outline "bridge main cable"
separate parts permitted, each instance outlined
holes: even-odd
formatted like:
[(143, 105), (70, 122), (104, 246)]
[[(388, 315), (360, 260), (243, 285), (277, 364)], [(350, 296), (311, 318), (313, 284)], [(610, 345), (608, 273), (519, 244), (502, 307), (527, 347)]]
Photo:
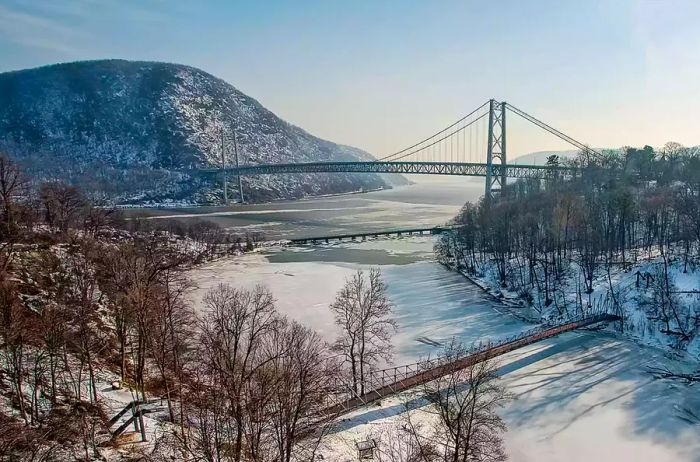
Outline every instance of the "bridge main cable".
[[(470, 126), (474, 124), (488, 115), (488, 112), (476, 118), (467, 124), (452, 132), (416, 150), (391, 159), (385, 160), (385, 158), (375, 160), (378, 162), (383, 161), (387, 161), (391, 162), (400, 160), (412, 155), (423, 151), (428, 148), (433, 146), (449, 138)], [(441, 133), (445, 131), (444, 129)]]
[(418, 150), (398, 158), (394, 158), (427, 142), (447, 131), (470, 117), (490, 103), (487, 100), (486, 102), (452, 124), (436, 133), (412, 145), (394, 153), (377, 159), (377, 161), (393, 160), (397, 160), (431, 146), (437, 142), (441, 141), (462, 129), (472, 124), (475, 121), (473, 121), (456, 131), (437, 141)]
[(506, 102), (506, 107), (512, 112), (539, 127), (587, 153), (591, 153), (600, 160), (604, 157), (602, 153), (574, 139), (544, 122)]

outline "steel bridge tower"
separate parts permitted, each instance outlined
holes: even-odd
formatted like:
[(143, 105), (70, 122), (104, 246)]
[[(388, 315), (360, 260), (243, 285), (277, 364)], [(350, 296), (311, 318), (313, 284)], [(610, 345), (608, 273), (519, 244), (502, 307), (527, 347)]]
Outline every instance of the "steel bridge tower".
[(488, 139), (486, 165), (485, 199), (488, 203), (497, 195), (501, 193), (506, 187), (506, 171), (505, 167), (507, 162), (506, 151), (506, 102), (498, 103), (492, 98), (489, 103)]

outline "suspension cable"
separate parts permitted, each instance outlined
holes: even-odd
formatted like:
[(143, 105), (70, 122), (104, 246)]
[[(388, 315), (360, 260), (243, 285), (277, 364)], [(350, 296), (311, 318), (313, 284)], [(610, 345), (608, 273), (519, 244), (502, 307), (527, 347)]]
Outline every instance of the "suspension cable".
[(525, 112), (515, 107), (508, 103), (506, 103), (507, 108), (517, 115), (534, 124), (572, 145), (587, 153), (591, 153), (598, 157), (599, 159), (604, 157), (602, 153), (574, 139)]
[(399, 155), (416, 147), (434, 138), (455, 126), (467, 119), (487, 105), (490, 101), (486, 101), (486, 102), (465, 116), (455, 122), (449, 126), (434, 134), (408, 147), (394, 153), (377, 159), (378, 161), (387, 160), (392, 157)]
[[(454, 161), (453, 152), (454, 144), (452, 139), (449, 147), (441, 142), (463, 131), (463, 139), (462, 148), (467, 152), (466, 129), (482, 120), (489, 112), (484, 113), (462, 126), (440, 138), (436, 138), (469, 118), (489, 104), (489, 100), (449, 126), (430, 136), (408, 147), (389, 155), (376, 159), (376, 161), (396, 161), (421, 152), (425, 152), (435, 161), (447, 161), (448, 149), (450, 160)], [(520, 109), (506, 102), (506, 107), (513, 113), (577, 148), (600, 159), (604, 157), (602, 153), (580, 142), (558, 130)], [(477, 124), (477, 130), (476, 137), (470, 132), (469, 152), (468, 157), (471, 162), (473, 154), (480, 155), (482, 137), (479, 128), (481, 124)], [(472, 137), (476, 145), (476, 153), (472, 153)], [(457, 144), (457, 155), (459, 158), (460, 145), (458, 139)], [(493, 104), (500, 104), (495, 99)], [(424, 143), (434, 140), (429, 144)]]
[[(452, 132), (437, 140), (430, 144), (420, 148), (414, 151), (412, 151), (390, 160), (393, 161), (399, 160), (422, 151), (447, 139), (460, 131), (465, 129), (469, 127), (489, 114), (487, 112), (478, 117), (462, 127)], [(376, 161), (381, 161), (387, 158), (381, 158)], [(444, 132), (445, 130), (441, 131)]]

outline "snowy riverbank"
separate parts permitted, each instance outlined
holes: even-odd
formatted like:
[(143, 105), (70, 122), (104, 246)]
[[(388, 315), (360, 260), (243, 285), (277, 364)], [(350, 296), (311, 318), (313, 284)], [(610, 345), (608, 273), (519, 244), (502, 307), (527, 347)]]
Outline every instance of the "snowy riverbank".
[[(670, 381), (654, 380), (647, 370), (649, 366), (668, 365), (682, 370), (692, 368), (691, 364), (672, 358), (661, 350), (638, 345), (615, 332), (574, 332), (510, 353), (500, 360), (501, 374), (508, 387), (518, 398), (501, 411), (509, 430), (505, 436), (508, 453), (514, 461), (696, 461), (700, 452), (700, 427), (692, 415), (700, 415), (700, 403), (694, 388)], [(328, 307), (346, 277), (359, 268), (380, 265), (388, 285), (390, 298), (395, 306), (399, 330), (395, 338), (395, 363), (400, 364), (440, 351), (435, 345), (455, 336), (468, 343), (482, 339), (506, 336), (529, 327), (460, 275), (435, 262), (431, 253), (431, 238), (412, 238), (250, 254), (205, 265), (191, 273), (199, 288), (192, 296), (197, 302), (207, 289), (221, 282), (243, 287), (266, 284), (274, 294), (280, 311), (317, 330), (330, 342), (335, 336), (335, 328)], [(342, 422), (337, 432), (325, 439), (322, 453), (328, 460), (342, 462), (356, 459), (355, 442), (380, 433), (388, 437), (401, 422), (404, 402), (416, 396), (402, 396), (383, 401), (380, 406), (360, 410)]]
[[(550, 304), (546, 304), (547, 295), (541, 285), (525, 283), (513, 275), (529, 271), (515, 260), (509, 262), (507, 287), (502, 287), (495, 262), (486, 260), (471, 272), (462, 267), (457, 268), (453, 261), (446, 266), (459, 273), (511, 308), (514, 314), (535, 322), (579, 314), (582, 309), (605, 309), (623, 316), (625, 324), (616, 328), (638, 343), (659, 348), (684, 360), (700, 363), (700, 336), (695, 335), (696, 327), (693, 320), (700, 316), (700, 267), (673, 256), (668, 258), (665, 271), (663, 258), (658, 254), (646, 259), (630, 263), (624, 268), (620, 265), (612, 267), (609, 274), (601, 265), (596, 271), (592, 283), (593, 290), (588, 294), (577, 268), (569, 268), (549, 291)], [(668, 278), (668, 287), (664, 284), (665, 272)], [(663, 309), (670, 312), (664, 316)], [(683, 335), (687, 331), (687, 339)]]

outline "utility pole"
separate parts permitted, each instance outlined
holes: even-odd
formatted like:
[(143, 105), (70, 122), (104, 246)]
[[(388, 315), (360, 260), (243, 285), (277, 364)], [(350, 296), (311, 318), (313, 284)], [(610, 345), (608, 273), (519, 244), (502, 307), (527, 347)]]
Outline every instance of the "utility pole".
[(239, 162), (239, 158), (237, 146), (237, 137), (236, 132), (234, 127), (233, 132), (234, 149), (235, 159), (235, 163), (237, 171), (237, 177), (240, 203), (244, 203), (244, 196), (241, 177), (239, 167), (240, 166)]
[(225, 152), (225, 146), (224, 133), (222, 128), (221, 133), (221, 159), (222, 165), (223, 183), (223, 187), (224, 205), (228, 205), (227, 179), (226, 169)]

